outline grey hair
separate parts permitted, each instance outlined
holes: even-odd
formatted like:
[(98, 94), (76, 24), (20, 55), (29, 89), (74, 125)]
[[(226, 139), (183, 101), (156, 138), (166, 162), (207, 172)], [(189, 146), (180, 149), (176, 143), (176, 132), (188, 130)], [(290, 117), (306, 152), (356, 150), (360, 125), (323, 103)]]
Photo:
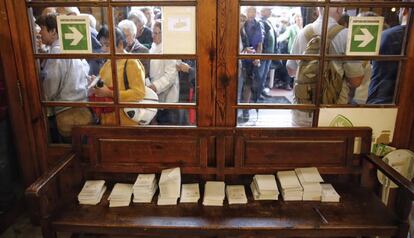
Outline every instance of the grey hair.
[(119, 22), (118, 26), (122, 31), (127, 30), (134, 35), (138, 34), (137, 33), (137, 28), (133, 21), (126, 19)]
[(89, 20), (90, 27), (94, 29), (96, 29), (97, 20), (96, 19), (93, 15), (84, 13), (81, 13), (80, 16), (88, 16)]
[(131, 11), (128, 15), (128, 19), (131, 20), (135, 19), (143, 25), (146, 25), (147, 23), (147, 18), (145, 17), (144, 13), (138, 10), (139, 11)]
[(80, 13), (79, 8), (75, 7), (58, 7), (57, 10), (58, 13), (59, 11), (59, 14), (69, 15), (73, 14), (74, 15), (80, 15)]

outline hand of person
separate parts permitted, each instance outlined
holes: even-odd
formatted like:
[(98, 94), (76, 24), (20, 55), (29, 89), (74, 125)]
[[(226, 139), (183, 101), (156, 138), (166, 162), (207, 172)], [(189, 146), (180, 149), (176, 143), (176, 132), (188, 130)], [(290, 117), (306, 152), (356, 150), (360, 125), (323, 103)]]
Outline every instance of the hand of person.
[(147, 87), (151, 88), (156, 94), (157, 92), (157, 91), (156, 87), (152, 84)]
[(261, 60), (257, 59), (253, 61), (253, 65), (258, 66), (256, 67), (260, 67), (260, 61)]
[(246, 49), (245, 47), (244, 53), (251, 54), (256, 53), (255, 49), (252, 47), (247, 47)]
[(96, 97), (109, 97), (113, 98), (113, 91), (106, 86), (107, 85), (103, 85), (103, 87), (99, 88), (94, 88), (94, 93)]
[(187, 63), (180, 62), (182, 63), (178, 63), (176, 66), (178, 71), (183, 71), (181, 72), (189, 73), (189, 72), (191, 68)]
[(86, 77), (88, 81), (88, 85), (89, 85), (95, 80), (96, 76), (94, 75), (87, 75)]

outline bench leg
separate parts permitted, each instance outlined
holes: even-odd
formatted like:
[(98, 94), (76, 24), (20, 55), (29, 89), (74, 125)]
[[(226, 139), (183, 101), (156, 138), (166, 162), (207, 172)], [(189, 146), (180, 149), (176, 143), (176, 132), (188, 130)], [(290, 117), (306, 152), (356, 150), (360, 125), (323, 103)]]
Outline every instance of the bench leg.
[(409, 225), (408, 223), (404, 223), (400, 225), (399, 233), (397, 237), (396, 235), (396, 238), (407, 238), (409, 233)]
[(43, 238), (57, 238), (57, 234), (51, 227), (50, 222), (46, 220), (47, 221), (42, 221), (41, 227)]

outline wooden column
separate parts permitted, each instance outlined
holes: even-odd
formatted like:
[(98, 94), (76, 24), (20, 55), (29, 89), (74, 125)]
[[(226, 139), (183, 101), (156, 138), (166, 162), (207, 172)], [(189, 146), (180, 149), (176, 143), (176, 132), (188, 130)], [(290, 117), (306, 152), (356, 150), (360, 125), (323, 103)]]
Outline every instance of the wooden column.
[(218, 20), (218, 37), (217, 50), (218, 54), (217, 65), (217, 80), (216, 119), (216, 126), (236, 126), (236, 111), (233, 107), (237, 102), (237, 87), (238, 75), (237, 64), (238, 38), (239, 32), (238, 28), (239, 14), (239, 6), (238, 1), (232, 0), (220, 0), (218, 3), (218, 12), (217, 16)]

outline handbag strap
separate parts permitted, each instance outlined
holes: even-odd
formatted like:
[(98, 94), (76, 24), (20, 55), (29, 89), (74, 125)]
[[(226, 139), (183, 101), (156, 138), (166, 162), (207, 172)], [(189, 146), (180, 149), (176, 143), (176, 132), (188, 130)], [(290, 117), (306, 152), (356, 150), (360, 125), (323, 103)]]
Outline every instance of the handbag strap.
[(127, 90), (131, 87), (129, 87), (129, 83), (127, 73), (127, 66), (128, 58), (125, 62), (123, 75), (125, 90)]

